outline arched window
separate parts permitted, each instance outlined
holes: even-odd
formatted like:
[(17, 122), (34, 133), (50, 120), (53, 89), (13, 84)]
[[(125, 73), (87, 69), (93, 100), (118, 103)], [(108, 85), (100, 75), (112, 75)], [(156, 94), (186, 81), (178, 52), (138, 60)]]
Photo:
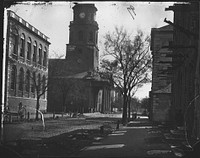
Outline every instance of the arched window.
[(10, 85), (12, 90), (15, 90), (16, 88), (16, 78), (17, 70), (15, 65), (13, 65), (11, 71), (11, 85)]
[[(44, 74), (42, 81), (42, 91), (44, 91), (45, 91), (46, 85), (46, 78)], [(45, 97), (45, 92), (44, 92), (43, 97), (44, 99)]]
[(38, 92), (42, 91), (41, 90), (41, 76), (42, 75), (38, 74), (38, 82), (37, 80)]
[(20, 40), (20, 56), (23, 57), (24, 57), (25, 47), (25, 36), (26, 35), (22, 34)]
[(42, 62), (42, 45), (40, 43), (39, 48), (39, 57), (38, 64), (40, 64), (41, 66)]
[(37, 52), (37, 42), (35, 40), (33, 47), (33, 62), (36, 62)]
[(15, 29), (13, 29), (11, 33), (10, 49), (11, 54), (13, 54), (17, 55), (17, 51), (18, 41), (18, 31)]
[(22, 91), (23, 91), (24, 77), (24, 72), (23, 68), (20, 68), (19, 75), (19, 90)]
[(79, 41), (83, 41), (83, 31), (79, 31), (78, 34)]
[(43, 66), (47, 66), (47, 48), (45, 46), (44, 51), (43, 62)]
[(25, 86), (26, 92), (29, 92), (30, 86), (30, 72), (31, 71), (27, 70), (26, 74), (26, 78), (25, 82), (26, 80), (26, 85)]
[(34, 93), (35, 93), (35, 82), (34, 84), (36, 77), (36, 75), (34, 71), (32, 74), (31, 87), (31, 92)]
[(27, 59), (30, 60), (31, 60), (31, 42), (32, 44), (31, 39), (29, 36), (27, 43)]
[(93, 42), (93, 32), (91, 30), (89, 33), (89, 41), (92, 42)]

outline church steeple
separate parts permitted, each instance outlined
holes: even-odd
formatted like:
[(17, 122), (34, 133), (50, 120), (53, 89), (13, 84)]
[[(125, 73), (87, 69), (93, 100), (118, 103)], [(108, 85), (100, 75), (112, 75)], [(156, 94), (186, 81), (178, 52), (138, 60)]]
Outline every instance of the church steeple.
[(97, 46), (98, 25), (96, 21), (95, 20), (97, 8), (93, 5), (95, 4), (78, 4), (73, 7), (74, 13), (74, 19), (71, 23), (70, 21), (70, 29), (69, 44), (92, 44)]
[(94, 4), (76, 4), (73, 8), (74, 13), (73, 17), (73, 21), (70, 22), (69, 29), (70, 27), (69, 43), (67, 46), (66, 59), (72, 61), (77, 62), (80, 67), (84, 66), (86, 71), (88, 71), (92, 69), (96, 69), (98, 66), (98, 55), (99, 57), (98, 48), (98, 25), (95, 18), (97, 9)]
[(78, 4), (73, 7), (74, 11), (74, 22), (90, 22), (90, 23), (95, 21), (96, 14), (97, 8), (93, 5), (95, 4)]

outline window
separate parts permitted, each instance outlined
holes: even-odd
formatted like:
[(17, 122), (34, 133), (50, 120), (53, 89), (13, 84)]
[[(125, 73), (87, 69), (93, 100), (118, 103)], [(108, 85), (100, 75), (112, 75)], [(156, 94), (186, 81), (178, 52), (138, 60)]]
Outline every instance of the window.
[(27, 59), (30, 60), (31, 58), (31, 38), (29, 36), (27, 43)]
[(17, 54), (17, 50), (18, 40), (18, 33), (16, 29), (13, 29), (11, 35), (10, 48), (11, 52), (10, 50), (11, 54)]
[(79, 41), (83, 41), (83, 31), (79, 31), (78, 33)]
[(15, 65), (12, 66), (11, 75), (11, 89), (14, 90), (16, 89), (16, 76), (17, 72), (16, 67)]
[(35, 72), (33, 72), (32, 75), (31, 89), (31, 92), (34, 93), (35, 93), (35, 82), (34, 84), (35, 80)]
[(30, 73), (29, 69), (26, 73), (26, 87), (25, 85), (26, 92), (29, 92), (30, 86)]
[(89, 41), (92, 42), (93, 42), (93, 33), (94, 32), (90, 31), (89, 36)]
[(23, 57), (24, 57), (25, 47), (25, 35), (23, 34), (21, 35), (20, 44), (20, 56)]
[(38, 64), (40, 64), (41, 66), (42, 62), (42, 45), (40, 43), (39, 48), (39, 57)]
[(44, 51), (43, 64), (43, 66), (47, 66), (47, 50), (45, 46)]
[(33, 47), (34, 51), (33, 49), (33, 62), (36, 62), (37, 50), (37, 44), (35, 40)]
[[(45, 91), (46, 83), (46, 78), (47, 77), (43, 76), (42, 83), (42, 90)], [(45, 98), (45, 93), (44, 91), (43, 98)]]
[(23, 68), (20, 68), (19, 77), (19, 90), (22, 91), (23, 91), (24, 77), (24, 72)]

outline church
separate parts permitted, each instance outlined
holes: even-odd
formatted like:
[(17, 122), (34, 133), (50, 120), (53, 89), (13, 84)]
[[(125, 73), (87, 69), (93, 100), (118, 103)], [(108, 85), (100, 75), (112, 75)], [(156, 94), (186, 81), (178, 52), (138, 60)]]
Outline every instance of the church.
[(99, 60), (98, 37), (98, 24), (95, 19), (96, 15), (97, 9), (94, 4), (76, 4), (73, 8), (73, 21), (70, 22), (69, 29), (69, 43), (66, 48), (66, 55), (65, 59), (49, 59), (48, 87), (47, 104), (47, 111), (59, 113), (60, 112), (77, 112), (81, 113), (86, 112), (99, 112), (106, 113), (111, 111), (111, 90), (113, 86), (110, 81), (109, 76), (99, 72)]

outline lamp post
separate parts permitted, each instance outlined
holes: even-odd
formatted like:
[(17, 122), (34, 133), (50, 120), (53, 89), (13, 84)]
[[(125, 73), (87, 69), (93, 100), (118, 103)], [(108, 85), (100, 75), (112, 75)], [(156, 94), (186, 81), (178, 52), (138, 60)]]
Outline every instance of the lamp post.
[(0, 81), (1, 86), (0, 87), (2, 87), (1, 92), (1, 97), (0, 95), (1, 99), (0, 112), (1, 117), (0, 115), (1, 120), (0, 121), (1, 121), (0, 138), (0, 143), (4, 142), (3, 141), (3, 130), (4, 114), (4, 107), (5, 91), (5, 77), (4, 73), (5, 74), (6, 52), (6, 45), (8, 41), (7, 36), (7, 12), (5, 7), (4, 9), (4, 22), (3, 43), (3, 54), (2, 52), (0, 58), (1, 68), (0, 73), (1, 77)]

